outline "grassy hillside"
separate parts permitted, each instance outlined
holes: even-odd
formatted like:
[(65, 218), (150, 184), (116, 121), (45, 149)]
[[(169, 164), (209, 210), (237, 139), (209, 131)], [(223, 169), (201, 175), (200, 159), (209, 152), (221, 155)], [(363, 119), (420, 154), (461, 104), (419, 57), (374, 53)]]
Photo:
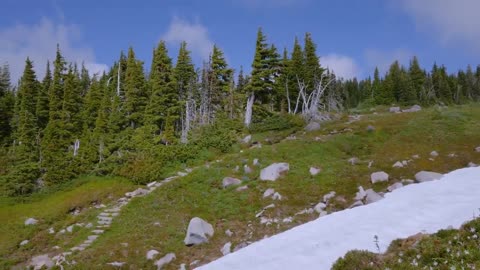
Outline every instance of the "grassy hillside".
[[(188, 265), (197, 259), (201, 265), (222, 256), (220, 250), (225, 243), (232, 242), (233, 247), (244, 242), (252, 242), (283, 231), (318, 217), (317, 213), (298, 215), (294, 213), (315, 206), (329, 191), (335, 191), (336, 195), (327, 208), (328, 212), (339, 211), (351, 205), (358, 186), (384, 192), (389, 184), (406, 179), (413, 179), (413, 175), (420, 170), (430, 170), (443, 173), (466, 166), (469, 162), (480, 163), (480, 154), (472, 150), (480, 144), (480, 105), (469, 105), (449, 108), (433, 108), (414, 113), (393, 114), (381, 111), (362, 115), (358, 121), (353, 121), (346, 115), (323, 125), (319, 131), (306, 133), (302, 130), (291, 130), (253, 134), (253, 141), (261, 143), (262, 148), (252, 148), (248, 145), (239, 144), (234, 147), (236, 152), (217, 157), (219, 161), (198, 167), (189, 174), (164, 185), (145, 197), (135, 198), (126, 206), (114, 220), (111, 227), (84, 251), (73, 254), (69, 259), (77, 262), (71, 269), (108, 269), (107, 262), (125, 262), (124, 269), (155, 269), (152, 262), (146, 260), (147, 250), (154, 249), (160, 252), (158, 258), (172, 251), (177, 257), (167, 268), (177, 270), (182, 263)], [(45, 231), (53, 224), (57, 229), (76, 222), (93, 222), (100, 210), (94, 208), (86, 210), (77, 216), (68, 215), (68, 210), (79, 204), (87, 205), (94, 201), (102, 201), (117, 198), (125, 191), (135, 189), (127, 181), (113, 179), (93, 179), (68, 191), (61, 191), (44, 196), (27, 204), (5, 203), (0, 209), (0, 217), (8, 221), (1, 230), (19, 230), (18, 236), (9, 236), (1, 243), (0, 250), (5, 266), (18, 263), (32, 255), (55, 252), (48, 248), (58, 244), (63, 250), (78, 243), (88, 235), (84, 227), (70, 235), (57, 237), (49, 236)], [(203, 218), (214, 226), (215, 234), (207, 244), (187, 248), (183, 243), (189, 220), (195, 216)], [(259, 181), (260, 170), (274, 162), (289, 162), (291, 171), (275, 182)], [(274, 208), (266, 210), (264, 216), (281, 220), (288, 217), (294, 218), (291, 223), (280, 222), (269, 225), (262, 224), (255, 216), (261, 209), (272, 203), (276, 204)], [(236, 187), (222, 189), (222, 179), (227, 176), (239, 178), (248, 189), (236, 192)], [(381, 170), (390, 174), (390, 182), (371, 185), (370, 173)], [(281, 201), (261, 198), (266, 188), (273, 188), (283, 196)], [(34, 229), (23, 227), (24, 218), (34, 216), (42, 221)], [(405, 168), (391, 168), (394, 163), (403, 160), (412, 160)], [(310, 166), (321, 168), (321, 172), (315, 176), (309, 175)], [(97, 198), (84, 197), (80, 194), (94, 190)], [(30, 244), (19, 248), (18, 243), (24, 239), (33, 239)], [(347, 160), (356, 156), (359, 160), (358, 165), (351, 165)], [(252, 173), (244, 173), (243, 165), (247, 165), (252, 169)], [(431, 158), (429, 153), (434, 150), (439, 153), (439, 157)], [(234, 233), (230, 238), (224, 232), (228, 229)], [(260, 164), (256, 166), (252, 164), (254, 159), (258, 159)], [(15, 209), (28, 209), (22, 214)], [(411, 157), (419, 154), (418, 160)]]

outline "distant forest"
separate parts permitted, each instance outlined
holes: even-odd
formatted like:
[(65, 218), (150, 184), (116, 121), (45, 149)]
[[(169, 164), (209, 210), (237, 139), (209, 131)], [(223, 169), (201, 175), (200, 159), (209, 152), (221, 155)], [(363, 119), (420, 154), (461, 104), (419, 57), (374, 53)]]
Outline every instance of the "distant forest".
[(0, 69), (0, 191), (9, 196), (29, 194), (42, 188), (66, 182), (82, 174), (112, 174), (124, 176), (138, 183), (154, 180), (166, 172), (167, 168), (219, 152), (227, 152), (238, 139), (238, 133), (243, 132), (281, 129), (317, 120), (321, 114), (395, 104), (405, 106), (418, 104), (423, 106), (461, 104), (480, 100), (480, 66), (449, 73), (445, 66), (434, 65), (428, 70), (421, 67), (415, 56), (407, 68), (394, 61), (385, 75), (375, 69), (373, 78), (344, 80), (335, 76), (333, 71), (323, 68), (311, 35), (307, 32), (302, 43), (296, 38), (291, 52), (278, 50), (274, 44), (269, 44), (263, 32), (259, 28), (251, 74), (245, 74), (241, 68), (237, 73), (228, 65), (221, 49), (214, 45), (209, 60), (200, 67), (194, 67), (187, 42), (182, 43), (174, 64), (162, 40), (154, 50), (149, 73), (145, 72), (144, 63), (136, 57), (133, 48), (129, 48), (126, 56), (123, 51), (108, 72), (90, 77), (86, 68), (65, 60), (58, 45), (55, 60), (46, 64), (45, 78), (37, 78), (32, 61), (26, 58), (24, 71), (18, 85), (14, 87), (11, 82), (8, 64), (3, 65)]

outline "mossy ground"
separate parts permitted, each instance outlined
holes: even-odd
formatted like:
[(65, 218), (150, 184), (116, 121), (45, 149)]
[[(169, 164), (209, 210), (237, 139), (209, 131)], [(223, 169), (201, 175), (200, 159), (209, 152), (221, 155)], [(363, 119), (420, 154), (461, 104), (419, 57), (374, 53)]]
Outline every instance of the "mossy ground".
[[(358, 185), (384, 192), (388, 185), (403, 179), (412, 179), (414, 174), (421, 170), (430, 170), (443, 173), (466, 166), (470, 162), (480, 163), (480, 154), (473, 150), (480, 142), (480, 105), (468, 105), (447, 108), (431, 108), (415, 113), (392, 114), (388, 113), (366, 114), (358, 121), (347, 124), (347, 115), (324, 125), (320, 131), (306, 133), (301, 130), (291, 130), (253, 134), (253, 140), (262, 143), (262, 148), (253, 149), (241, 144), (234, 146), (235, 152), (217, 157), (221, 162), (199, 167), (187, 176), (168, 183), (147, 196), (133, 199), (113, 222), (111, 228), (88, 249), (70, 258), (77, 262), (75, 269), (107, 269), (106, 263), (116, 261), (126, 262), (124, 269), (154, 269), (152, 261), (147, 261), (145, 255), (149, 249), (159, 250), (160, 256), (173, 251), (177, 258), (167, 269), (177, 269), (181, 263), (189, 264), (198, 259), (202, 265), (222, 256), (220, 249), (226, 242), (232, 242), (233, 246), (246, 241), (255, 241), (317, 218), (318, 214), (294, 215), (303, 209), (313, 207), (330, 191), (335, 191), (338, 195), (329, 205), (328, 212), (341, 210), (352, 204)], [(0, 216), (13, 225), (6, 229), (14, 230), (20, 229), (28, 231), (15, 238), (9, 237), (0, 254), (9, 261), (51, 251), (47, 247), (64, 244), (45, 235), (50, 223), (67, 224), (73, 222), (65, 212), (75, 205), (75, 201), (63, 196), (69, 207), (54, 204), (42, 207), (51, 209), (44, 212), (60, 213), (47, 215), (51, 220), (42, 216), (42, 211), (19, 215), (11, 213), (19, 206), (10, 204), (0, 208)], [(215, 233), (208, 244), (192, 247), (184, 246), (183, 241), (189, 220), (197, 215), (214, 225)], [(289, 162), (291, 171), (275, 182), (258, 180), (260, 170), (274, 162)], [(255, 214), (271, 202), (277, 206), (264, 212), (267, 217), (281, 219), (294, 216), (293, 222), (268, 225), (261, 224)], [(249, 189), (239, 192), (232, 188), (222, 189), (222, 179), (227, 176), (236, 177), (243, 180)], [(389, 183), (370, 184), (370, 174), (381, 169), (391, 175)], [(110, 190), (113, 199), (127, 189), (134, 190), (133, 186), (120, 181), (111, 180), (113, 186)], [(46, 224), (29, 229), (22, 226), (25, 217), (36, 214)], [(281, 202), (261, 198), (266, 188), (273, 188), (283, 196)], [(95, 218), (96, 210), (88, 210), (78, 217), (86, 222)], [(397, 160), (412, 160), (406, 168), (391, 168)], [(33, 240), (30, 249), (18, 248), (18, 243), (25, 238)], [(312, 166), (322, 168), (321, 174), (311, 176), (308, 169)], [(39, 201), (25, 206), (30, 210), (41, 209)], [(353, 166), (347, 162), (352, 157), (360, 158), (360, 163)], [(242, 167), (246, 164), (253, 169), (252, 173), (245, 174)], [(441, 155), (430, 161), (429, 152), (436, 151)], [(231, 238), (225, 235), (227, 228), (235, 233)], [(252, 166), (252, 160), (259, 158), (260, 166)], [(375, 131), (367, 131), (367, 125), (375, 126)], [(284, 139), (293, 134), (297, 139)], [(107, 198), (109, 193), (104, 191), (102, 198)], [(419, 155), (420, 159), (412, 159), (412, 155)], [(237, 165), (241, 167), (237, 173), (234, 169)], [(83, 185), (71, 191), (82, 189)]]

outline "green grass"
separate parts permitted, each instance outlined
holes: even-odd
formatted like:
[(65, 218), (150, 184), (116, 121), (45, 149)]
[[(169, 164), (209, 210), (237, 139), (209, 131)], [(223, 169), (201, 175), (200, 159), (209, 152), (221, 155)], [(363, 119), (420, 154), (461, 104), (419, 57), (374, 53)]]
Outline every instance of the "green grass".
[[(59, 237), (48, 233), (48, 228), (53, 227), (56, 232), (78, 222), (86, 222), (93, 219), (98, 210), (94, 208), (90, 209), (94, 203), (102, 203), (106, 204), (112, 200), (121, 196), (127, 191), (131, 190), (133, 186), (129, 181), (121, 178), (102, 178), (89, 176), (81, 178), (64, 185), (61, 190), (53, 190), (28, 197), (14, 199), (10, 198), (0, 198), (0, 269), (28, 260), (30, 256), (39, 253), (51, 252), (53, 246), (58, 245), (62, 247), (70, 246), (80, 237), (77, 226), (77, 233), (64, 235)], [(32, 217), (39, 221), (35, 226), (24, 226), (25, 220)], [(69, 212), (76, 208), (84, 210), (78, 216), (73, 216)], [(19, 243), (26, 239), (30, 240), (29, 244), (19, 248)]]
[[(423, 170), (446, 172), (466, 166), (470, 162), (480, 163), (480, 155), (472, 150), (480, 144), (480, 105), (470, 105), (440, 109), (433, 108), (416, 113), (393, 114), (387, 113), (365, 115), (358, 121), (346, 125), (347, 116), (323, 125), (320, 131), (308, 133), (295, 129), (278, 132), (265, 132), (253, 135), (253, 140), (263, 143), (262, 149), (251, 149), (244, 145), (234, 145), (235, 152), (214, 158), (208, 156), (209, 160), (219, 158), (221, 162), (212, 164), (209, 168), (203, 166), (186, 176), (163, 186), (147, 196), (133, 199), (113, 222), (111, 228), (88, 249), (72, 257), (78, 263), (74, 269), (106, 269), (106, 263), (116, 261), (126, 262), (125, 269), (153, 269), (153, 263), (145, 258), (146, 252), (152, 248), (161, 252), (159, 257), (173, 251), (178, 258), (167, 269), (177, 269), (182, 262), (188, 264), (195, 260), (206, 263), (220, 257), (220, 248), (230, 240), (234, 246), (245, 241), (256, 241), (267, 235), (272, 235), (317, 218), (316, 214), (296, 216), (291, 224), (275, 224), (267, 226), (260, 224), (255, 214), (265, 206), (273, 202), (277, 207), (266, 211), (265, 216), (281, 218), (292, 216), (297, 212), (314, 206), (330, 191), (335, 191), (338, 195), (329, 205), (328, 212), (343, 210), (350, 205), (359, 185), (384, 192), (388, 185), (403, 179), (411, 179), (416, 172)], [(183, 241), (189, 220), (197, 215), (214, 225), (215, 234), (208, 244), (192, 247), (184, 246)], [(289, 162), (290, 172), (275, 182), (263, 182), (258, 179), (260, 170), (274, 162)], [(222, 189), (222, 179), (227, 176), (241, 178), (249, 189), (238, 193), (234, 188)], [(370, 185), (370, 174), (381, 169), (390, 174), (390, 182)], [(283, 196), (282, 202), (262, 198), (263, 192), (271, 186)], [(409, 160), (415, 153), (422, 157), (413, 161), (405, 168), (391, 168), (397, 160)], [(322, 167), (322, 172), (314, 177), (309, 174), (309, 166)], [(354, 167), (347, 162), (350, 157), (357, 157), (362, 161)], [(435, 149), (441, 155), (433, 161), (429, 160), (429, 153)], [(243, 164), (248, 164), (254, 171), (250, 174), (243, 174)], [(227, 237), (224, 232), (227, 228), (234, 232), (233, 237)], [(254, 167), (251, 162), (257, 157), (260, 161), (260, 166)], [(292, 133), (296, 136), (296, 140), (283, 139)], [(375, 131), (367, 132), (367, 125), (375, 126)], [(456, 153), (455, 159), (447, 156), (451, 153)], [(237, 165), (241, 167), (239, 172), (233, 171)], [(371, 169), (366, 165), (373, 160)], [(24, 240), (19, 238), (14, 243)]]
[(378, 270), (385, 269), (437, 269), (441, 270), (460, 269), (478, 269), (480, 266), (480, 217), (465, 224), (458, 230), (443, 230), (431, 235), (418, 235), (405, 239), (397, 240), (392, 243), (386, 253), (382, 254), (376, 254), (366, 251), (350, 251), (345, 257), (338, 260), (332, 269), (337, 270), (343, 270), (366, 269)]

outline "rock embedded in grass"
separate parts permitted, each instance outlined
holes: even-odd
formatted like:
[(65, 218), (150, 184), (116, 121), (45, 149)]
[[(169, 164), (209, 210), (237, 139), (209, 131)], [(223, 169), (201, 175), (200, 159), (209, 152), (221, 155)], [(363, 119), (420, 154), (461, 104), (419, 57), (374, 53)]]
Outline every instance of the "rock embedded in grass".
[(480, 146), (479, 146), (475, 148), (475, 152), (480, 153)]
[(378, 201), (384, 198), (379, 194), (377, 193), (372, 189), (369, 189), (365, 191), (366, 193), (365, 201), (367, 205), (368, 204), (373, 203)]
[(145, 189), (141, 188), (138, 188), (138, 189), (132, 192), (128, 192), (124, 195), (127, 197), (131, 198), (136, 197), (143, 196), (149, 193), (149, 191)]
[(29, 225), (34, 225), (38, 223), (38, 219), (37, 221), (35, 218), (29, 218), (25, 220), (24, 224), (28, 226)]
[(160, 259), (156, 261), (154, 265), (157, 266), (157, 270), (161, 270), (164, 266), (170, 263), (174, 260), (176, 259), (176, 257), (174, 253), (169, 253), (165, 255), (165, 256)]
[(391, 192), (394, 190), (398, 189), (403, 187), (403, 184), (399, 182), (395, 183), (391, 185), (388, 187), (387, 188), (388, 191)]
[(384, 182), (389, 180), (389, 175), (386, 173), (382, 171), (378, 171), (380, 172), (375, 172), (371, 174), (371, 182), (374, 184), (378, 182)]
[(436, 180), (438, 180), (443, 177), (443, 174), (438, 173), (429, 171), (422, 171), (415, 174), (415, 178), (417, 182), (426, 182)]
[(246, 135), (248, 136), (245, 136), (242, 140), (243, 143), (247, 144), (251, 141), (252, 137), (251, 135)]
[(19, 245), (22, 246), (27, 245), (29, 242), (29, 240), (23, 240), (22, 243), (21, 241)]
[(227, 255), (231, 253), (231, 246), (232, 246), (231, 242), (229, 242), (225, 244), (221, 249), (222, 250), (220, 250), (223, 255), (223, 256)]
[(190, 220), (188, 227), (186, 236), (184, 240), (185, 245), (189, 246), (201, 244), (207, 242), (208, 242), (208, 238), (213, 236), (214, 232), (213, 226), (201, 218), (195, 217)]
[(391, 167), (398, 168), (403, 168), (405, 166), (402, 162), (398, 161)]
[(360, 161), (357, 157), (353, 157), (349, 159), (348, 162), (352, 165), (357, 165)]
[(394, 113), (400, 113), (401, 111), (400, 107), (390, 107), (389, 110), (389, 112)]
[(321, 171), (321, 169), (319, 168), (314, 167), (310, 167), (309, 171), (312, 176), (314, 176), (318, 175)]
[(284, 173), (289, 171), (289, 164), (287, 163), (274, 163), (269, 166), (261, 170), (260, 179), (264, 181), (275, 181)]
[(432, 151), (430, 154), (431, 157), (437, 157), (439, 155), (437, 151)]
[(152, 260), (156, 257), (155, 256), (159, 254), (160, 253), (156, 250), (149, 250), (146, 255), (147, 260)]
[(241, 186), (235, 189), (237, 190), (235, 191), (239, 192), (244, 191), (248, 189), (248, 185), (243, 185), (245, 186)]
[(273, 188), (269, 188), (264, 192), (263, 197), (263, 198), (267, 198), (271, 196), (275, 193), (275, 190)]
[(252, 173), (252, 169), (247, 165), (245, 163), (244, 168), (244, 172), (245, 174), (249, 174)]
[(53, 267), (54, 266), (54, 262), (52, 260), (48, 255), (49, 254), (45, 254), (43, 255), (39, 255), (32, 258), (28, 266), (30, 266), (34, 268), (35, 269), (41, 269), (45, 268), (49, 269)]
[(320, 129), (321, 127), (321, 125), (317, 122), (312, 122), (314, 121), (310, 122), (307, 126), (306, 125), (304, 129), (309, 132), (316, 131)]
[(231, 186), (239, 185), (243, 182), (242, 181), (236, 178), (230, 177), (225, 177), (224, 179), (223, 177), (222, 184), (223, 188), (227, 188)]

